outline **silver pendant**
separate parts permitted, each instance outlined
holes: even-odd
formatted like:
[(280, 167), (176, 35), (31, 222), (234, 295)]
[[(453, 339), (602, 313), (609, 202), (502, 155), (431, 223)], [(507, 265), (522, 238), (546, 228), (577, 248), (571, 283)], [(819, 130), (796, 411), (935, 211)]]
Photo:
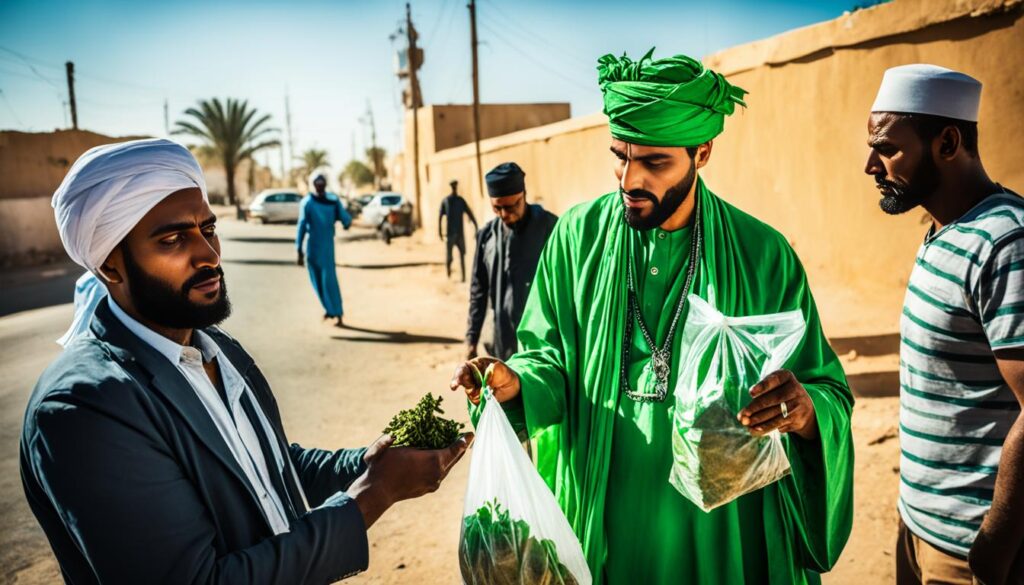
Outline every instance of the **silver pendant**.
[(664, 400), (668, 392), (670, 369), (669, 362), (665, 353), (655, 350), (650, 360), (644, 367), (638, 379), (638, 391), (627, 393), (635, 400), (651, 402)]

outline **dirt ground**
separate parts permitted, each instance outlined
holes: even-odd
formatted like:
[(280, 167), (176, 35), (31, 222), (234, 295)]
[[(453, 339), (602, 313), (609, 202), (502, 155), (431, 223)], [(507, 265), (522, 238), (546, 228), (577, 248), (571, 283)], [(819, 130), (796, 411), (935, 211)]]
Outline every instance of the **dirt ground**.
[[(336, 329), (320, 322), (321, 313), (303, 269), (294, 266), (293, 226), (257, 226), (224, 221), (221, 228), (227, 287), (236, 310), (225, 326), (252, 353), (274, 388), (291, 442), (327, 448), (363, 445), (374, 439), (396, 411), (414, 404), (425, 392), (444, 393), (450, 415), (467, 422), (465, 406), (446, 389), (453, 368), (461, 356), (468, 288), (454, 279), (446, 281), (441, 246), (403, 237), (388, 247), (358, 229), (345, 235), (336, 248), (348, 329)], [(26, 401), (35, 379), (59, 350), (53, 342), (70, 320), (70, 305), (64, 304), (17, 313), (0, 319), (0, 506), (0, 582), (34, 584), (60, 582), (56, 563), (25, 502), (17, 469), (18, 440)], [(894, 397), (860, 399), (853, 415), (856, 446), (856, 516), (853, 535), (837, 568), (824, 578), (827, 584), (869, 585), (893, 582), (891, 548), (895, 535), (898, 449), (895, 437), (898, 404)], [(371, 560), (369, 571), (349, 581), (356, 584), (459, 583), (456, 553), (468, 465), (467, 457), (435, 495), (396, 505), (370, 530)], [(851, 359), (847, 359), (852, 369), (868, 370), (891, 367), (892, 356)], [(16, 288), (0, 288), (2, 294), (16, 294)]]

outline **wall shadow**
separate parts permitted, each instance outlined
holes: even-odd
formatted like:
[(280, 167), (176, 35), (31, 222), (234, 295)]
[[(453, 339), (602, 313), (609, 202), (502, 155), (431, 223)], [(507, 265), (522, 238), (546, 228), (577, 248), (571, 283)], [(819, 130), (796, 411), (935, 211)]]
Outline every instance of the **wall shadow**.
[(899, 397), (899, 371), (887, 371), (885, 372), (873, 372), (848, 375), (847, 379), (852, 392), (857, 398)]
[(835, 352), (840, 355), (846, 354), (855, 351), (862, 356), (874, 356), (898, 354), (900, 349), (900, 337), (898, 333), (870, 336), (842, 337), (830, 338), (829, 342)]
[(422, 261), (424, 262), (410, 262), (386, 264), (358, 264), (340, 263), (336, 266), (343, 268), (365, 270), (381, 270), (403, 268), (423, 267), (428, 266), (442, 266), (443, 262)]
[(361, 343), (412, 344), (416, 343), (439, 344), (453, 344), (462, 343), (463, 339), (442, 336), (411, 334), (404, 331), (389, 331), (358, 327), (347, 325), (339, 330), (370, 334), (353, 336), (345, 335), (333, 335), (332, 339), (343, 341)]
[(264, 237), (236, 237), (222, 238), (228, 241), (247, 243), (270, 244), (285, 244), (285, 243), (293, 245), (295, 244), (295, 237), (273, 236), (268, 236)]

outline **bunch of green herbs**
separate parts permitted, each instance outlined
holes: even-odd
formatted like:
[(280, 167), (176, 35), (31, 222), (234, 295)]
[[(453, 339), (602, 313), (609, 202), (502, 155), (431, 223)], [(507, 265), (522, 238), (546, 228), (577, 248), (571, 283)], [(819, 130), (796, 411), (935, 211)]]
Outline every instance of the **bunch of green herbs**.
[(460, 568), (464, 583), (468, 585), (577, 585), (577, 581), (566, 567), (560, 563), (554, 542), (547, 539), (539, 539), (530, 535), (531, 529), (525, 521), (512, 519), (508, 511), (503, 509), (497, 501), (486, 502), (475, 514), (464, 518), (459, 551)]
[(419, 449), (438, 449), (450, 446), (459, 436), (464, 424), (437, 416), (445, 413), (440, 406), (443, 399), (440, 395), (436, 398), (428, 392), (414, 408), (400, 411), (391, 421), (383, 431), (394, 438), (393, 446), (407, 446)]

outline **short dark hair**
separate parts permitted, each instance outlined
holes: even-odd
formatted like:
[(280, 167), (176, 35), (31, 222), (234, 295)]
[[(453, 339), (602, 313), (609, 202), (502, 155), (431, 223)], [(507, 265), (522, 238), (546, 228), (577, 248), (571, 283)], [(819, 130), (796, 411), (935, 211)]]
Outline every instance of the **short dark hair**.
[(692, 160), (695, 156), (698, 150), (698, 146), (693, 146), (689, 147), (685, 147), (686, 151)]
[(924, 143), (929, 143), (937, 137), (946, 128), (952, 126), (957, 128), (961, 136), (961, 143), (964, 150), (974, 157), (978, 157), (978, 137), (977, 122), (973, 122), (939, 116), (923, 114), (902, 113), (896, 115), (901, 119), (906, 121)]

